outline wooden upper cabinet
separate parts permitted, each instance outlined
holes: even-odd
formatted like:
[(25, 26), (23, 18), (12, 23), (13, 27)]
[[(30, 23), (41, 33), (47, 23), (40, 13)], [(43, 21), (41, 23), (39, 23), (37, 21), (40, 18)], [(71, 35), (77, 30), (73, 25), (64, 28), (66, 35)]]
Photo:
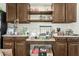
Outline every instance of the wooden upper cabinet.
[(77, 4), (75, 3), (54, 3), (54, 7), (53, 16), (52, 15), (53, 19), (53, 22), (56, 23), (67, 23), (76, 22), (76, 18), (77, 8)]
[(30, 7), (28, 3), (16, 3), (18, 4), (14, 3), (9, 3), (6, 5), (7, 9), (6, 7), (7, 11), (7, 22), (12, 22), (13, 24), (14, 20), (18, 19), (20, 23), (24, 23), (28, 22), (29, 18), (29, 7)]
[(75, 3), (66, 3), (66, 20), (67, 24), (69, 22), (76, 22), (77, 10), (77, 4)]
[(15, 19), (16, 21), (16, 4), (14, 3), (7, 3), (6, 6), (6, 14), (7, 12), (6, 16), (7, 18), (6, 17), (7, 22), (14, 22)]
[[(53, 18), (53, 22), (56, 23), (61, 23), (65, 22), (65, 4), (63, 3), (55, 3), (54, 5)], [(52, 6), (53, 8), (53, 5)]]
[(17, 20), (18, 18), (20, 23), (24, 23), (29, 22), (29, 9), (30, 5), (27, 3), (18, 3), (17, 6)]

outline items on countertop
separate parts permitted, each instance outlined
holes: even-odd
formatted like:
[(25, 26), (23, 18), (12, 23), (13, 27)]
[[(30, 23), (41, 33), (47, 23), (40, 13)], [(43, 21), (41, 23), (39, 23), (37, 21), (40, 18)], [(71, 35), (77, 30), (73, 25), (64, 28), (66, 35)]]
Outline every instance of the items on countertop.
[(54, 33), (53, 35), (55, 36), (56, 35), (60, 36), (64, 36), (67, 35), (65, 36), (74, 35), (74, 33), (72, 29), (68, 29), (62, 30), (61, 28), (57, 28)]
[(68, 29), (64, 32), (67, 32), (64, 34), (69, 35), (73, 35), (73, 30), (72, 29)]

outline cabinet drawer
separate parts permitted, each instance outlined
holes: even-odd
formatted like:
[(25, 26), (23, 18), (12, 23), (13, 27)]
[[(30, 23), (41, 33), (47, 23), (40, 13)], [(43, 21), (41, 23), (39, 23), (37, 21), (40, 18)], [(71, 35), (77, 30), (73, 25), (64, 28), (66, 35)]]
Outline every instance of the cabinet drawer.
[(61, 41), (62, 42), (66, 42), (67, 41), (66, 38), (62, 37), (55, 37), (55, 41), (60, 42)]
[(70, 42), (79, 42), (79, 38), (77, 37), (72, 37), (74, 38), (70, 37), (72, 38), (67, 38), (67, 41)]

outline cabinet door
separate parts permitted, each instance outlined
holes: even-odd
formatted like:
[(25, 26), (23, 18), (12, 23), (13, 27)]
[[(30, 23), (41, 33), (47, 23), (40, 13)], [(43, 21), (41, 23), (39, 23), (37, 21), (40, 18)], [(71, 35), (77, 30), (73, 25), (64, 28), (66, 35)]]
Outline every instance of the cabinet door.
[(15, 43), (15, 56), (26, 56), (26, 41), (25, 40), (27, 39), (23, 38), (18, 38), (20, 37), (16, 38)]
[[(55, 3), (54, 5), (54, 9), (52, 17), (53, 17), (53, 22), (56, 23), (64, 23), (65, 21), (65, 4), (63, 3)], [(52, 6), (53, 6), (53, 5), (52, 4)]]
[(29, 22), (29, 7), (30, 7), (28, 3), (18, 3), (17, 6), (17, 20), (18, 18), (20, 23), (24, 23)]
[(63, 42), (57, 42), (53, 45), (54, 55), (55, 56), (67, 56), (67, 43)]
[(72, 42), (68, 43), (68, 55), (71, 56), (79, 56), (79, 42)]
[(6, 11), (7, 15), (6, 13), (7, 21), (8, 22), (12, 22), (13, 23), (15, 19), (16, 21), (16, 4), (14, 3), (7, 3), (6, 5), (6, 9), (7, 13)]
[(75, 3), (66, 3), (66, 21), (67, 23), (72, 22), (76, 22), (77, 10), (77, 4)]
[(12, 52), (14, 56), (14, 42), (13, 38), (11, 38), (7, 37), (8, 38), (4, 37), (6, 38), (3, 38), (3, 49), (12, 49)]

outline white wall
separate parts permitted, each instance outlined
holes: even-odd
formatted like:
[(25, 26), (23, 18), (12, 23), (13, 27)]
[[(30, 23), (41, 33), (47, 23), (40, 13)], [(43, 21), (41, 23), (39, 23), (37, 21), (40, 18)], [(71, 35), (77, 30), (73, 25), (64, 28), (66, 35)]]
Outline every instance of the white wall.
[[(49, 23), (51, 22), (47, 23), (41, 22), (36, 23), (24, 24), (19, 24), (19, 26), (17, 27), (22, 28), (24, 26), (26, 26), (30, 32), (38, 32), (39, 34), (39, 26), (42, 25), (51, 25), (52, 27), (52, 29), (57, 29), (55, 28), (59, 27), (63, 30), (68, 29), (72, 29), (74, 32), (79, 34), (79, 2), (77, 5), (77, 22), (73, 23), (69, 23), (59, 24)], [(4, 11), (6, 11), (6, 7), (5, 6), (7, 5), (3, 4), (0, 4), (0, 5)]]
[(0, 3), (0, 9), (3, 9), (1, 10), (6, 11), (6, 4), (2, 3)]

